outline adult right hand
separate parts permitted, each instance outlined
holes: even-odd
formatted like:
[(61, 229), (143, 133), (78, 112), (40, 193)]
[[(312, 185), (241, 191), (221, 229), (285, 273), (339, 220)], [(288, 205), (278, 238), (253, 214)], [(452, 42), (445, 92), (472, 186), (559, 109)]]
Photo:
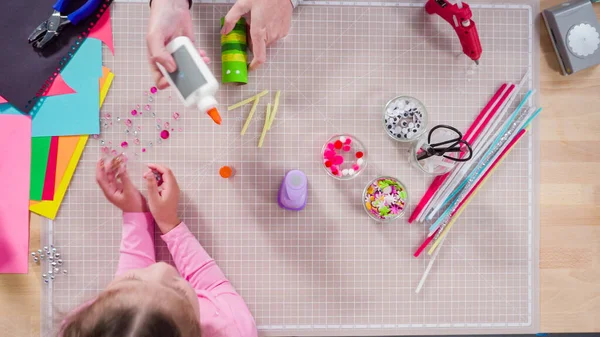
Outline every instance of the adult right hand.
[[(160, 165), (152, 164), (148, 165), (149, 170), (143, 175), (147, 183), (148, 201), (148, 205), (157, 225), (164, 235), (174, 228), (181, 222), (177, 214), (177, 209), (179, 200), (180, 190), (174, 174), (169, 168)], [(162, 182), (160, 188), (154, 172), (161, 175)]]
[(164, 89), (170, 85), (158, 68), (156, 63), (160, 63), (168, 72), (172, 72), (176, 70), (176, 64), (173, 58), (166, 50), (166, 45), (173, 39), (179, 36), (186, 36), (194, 42), (194, 35), (191, 14), (189, 8), (189, 2), (186, 0), (153, 0), (152, 3), (147, 35), (146, 38), (148, 53), (148, 59), (154, 81), (159, 89)]

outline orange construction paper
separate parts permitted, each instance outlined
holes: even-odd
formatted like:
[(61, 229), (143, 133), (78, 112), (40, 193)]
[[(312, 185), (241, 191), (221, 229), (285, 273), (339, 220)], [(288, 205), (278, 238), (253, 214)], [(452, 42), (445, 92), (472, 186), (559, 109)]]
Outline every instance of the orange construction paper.
[(111, 51), (112, 55), (114, 55), (114, 49), (113, 40), (112, 27), (110, 19), (110, 7), (108, 7), (105, 12), (95, 25), (88, 35), (89, 38), (95, 38), (103, 42)]

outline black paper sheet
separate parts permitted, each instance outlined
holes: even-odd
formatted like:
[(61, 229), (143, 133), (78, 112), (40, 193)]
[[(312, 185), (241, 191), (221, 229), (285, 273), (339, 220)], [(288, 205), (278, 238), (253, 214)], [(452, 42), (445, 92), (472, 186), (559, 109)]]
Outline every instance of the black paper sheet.
[[(112, 0), (103, 0), (94, 14), (77, 25), (66, 25), (58, 37), (42, 50), (38, 50), (28, 43), (28, 37), (35, 28), (52, 14), (56, 0), (2, 0), (0, 4), (0, 62), (0, 95), (22, 112), (29, 113), (34, 106), (36, 94), (46, 85), (52, 84), (47, 82), (56, 71), (62, 69), (76, 50), (78, 37), (81, 33), (87, 33), (89, 28), (98, 20), (101, 12), (112, 3)], [(61, 14), (65, 15), (70, 13), (84, 4), (88, 0), (71, 0), (66, 11)]]

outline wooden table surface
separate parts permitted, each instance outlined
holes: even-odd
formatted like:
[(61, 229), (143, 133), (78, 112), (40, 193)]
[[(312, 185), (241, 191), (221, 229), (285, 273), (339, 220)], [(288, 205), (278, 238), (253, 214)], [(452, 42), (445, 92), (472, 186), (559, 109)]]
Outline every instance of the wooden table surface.
[[(539, 125), (541, 129), (541, 247), (540, 257), (541, 279), (541, 327), (543, 332), (600, 332), (600, 171), (600, 136), (600, 66), (566, 77), (559, 74), (559, 66), (546, 29), (541, 26), (541, 53), (540, 60), (541, 104), (544, 108)], [(0, 336), (39, 337), (40, 317), (40, 268), (33, 265), (28, 275), (0, 275)], [(39, 218), (32, 216), (30, 250), (38, 250), (40, 245)], [(563, 2), (562, 0), (541, 0), (541, 8), (547, 8)], [(600, 3), (594, 9), (600, 18)]]

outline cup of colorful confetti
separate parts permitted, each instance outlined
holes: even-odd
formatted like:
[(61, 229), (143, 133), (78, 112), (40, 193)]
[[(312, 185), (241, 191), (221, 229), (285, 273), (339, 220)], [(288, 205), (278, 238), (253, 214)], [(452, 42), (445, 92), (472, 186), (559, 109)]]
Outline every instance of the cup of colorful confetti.
[(404, 214), (408, 201), (408, 193), (404, 185), (398, 179), (387, 176), (381, 176), (371, 181), (365, 188), (363, 192), (363, 206), (368, 215), (375, 220), (387, 223), (399, 218)]
[(400, 142), (411, 142), (417, 139), (425, 133), (428, 121), (428, 113), (423, 104), (415, 98), (408, 96), (399, 96), (389, 101), (386, 105), (383, 112), (383, 126), (389, 136), (393, 139)]
[(367, 155), (364, 145), (355, 137), (348, 134), (339, 134), (331, 137), (324, 145), (321, 152), (321, 158), (324, 168), (329, 175), (339, 180), (349, 180), (354, 178), (360, 174), (365, 168), (367, 164)]

